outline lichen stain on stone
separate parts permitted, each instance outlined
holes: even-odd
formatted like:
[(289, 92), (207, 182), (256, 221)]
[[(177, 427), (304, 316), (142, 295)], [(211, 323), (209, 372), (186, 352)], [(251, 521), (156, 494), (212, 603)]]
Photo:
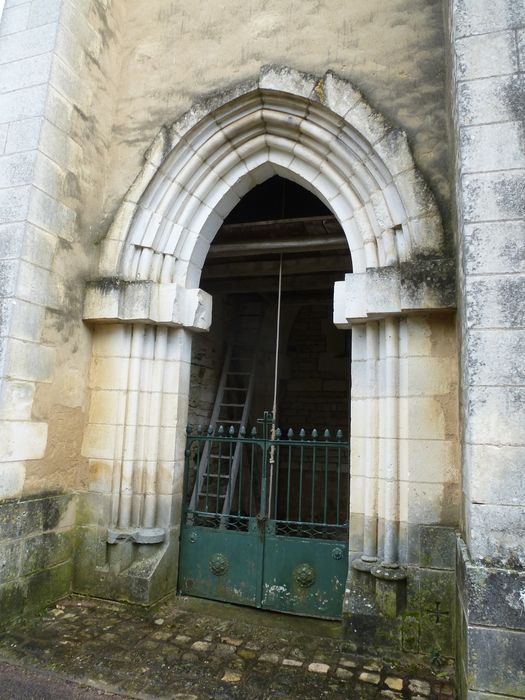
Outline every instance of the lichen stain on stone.
[(324, 83), (324, 79), (320, 79), (316, 84), (314, 88), (314, 91), (318, 97), (321, 103), (325, 104), (326, 95), (325, 97)]

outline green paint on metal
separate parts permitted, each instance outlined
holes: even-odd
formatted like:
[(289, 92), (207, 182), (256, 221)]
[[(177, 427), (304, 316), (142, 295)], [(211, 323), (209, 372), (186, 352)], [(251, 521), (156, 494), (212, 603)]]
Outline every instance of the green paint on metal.
[[(236, 436), (234, 428), (210, 427), (205, 435), (202, 428), (188, 429), (187, 437), (179, 584), (180, 591), (185, 594), (314, 617), (340, 618), (348, 561), (349, 447), (339, 429), (334, 442), (326, 429), (320, 442), (315, 428), (308, 441), (303, 428), (295, 440), (293, 430), (275, 430), (275, 440), (271, 439), (272, 413), (266, 412), (261, 420), (262, 436), (258, 436), (255, 425), (249, 432), (242, 426)], [(235, 451), (240, 455), (236, 480), (232, 481), (232, 461)], [(197, 475), (202, 455), (206, 455), (205, 474)], [(198, 479), (201, 488), (194, 489)]]

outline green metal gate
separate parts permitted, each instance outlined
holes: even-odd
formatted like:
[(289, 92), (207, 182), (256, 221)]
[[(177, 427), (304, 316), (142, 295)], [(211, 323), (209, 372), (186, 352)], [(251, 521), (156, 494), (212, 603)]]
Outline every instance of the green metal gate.
[(261, 436), (255, 427), (248, 433), (241, 427), (237, 435), (234, 428), (188, 429), (186, 454), (179, 580), (179, 590), (184, 594), (303, 615), (336, 619), (340, 617), (348, 563), (349, 446), (339, 430), (333, 439), (327, 429), (321, 439), (314, 429), (308, 439), (303, 429), (296, 437), (291, 429), (285, 437), (276, 429), (275, 440), (271, 438), (272, 415), (268, 412), (258, 422), (262, 424)]

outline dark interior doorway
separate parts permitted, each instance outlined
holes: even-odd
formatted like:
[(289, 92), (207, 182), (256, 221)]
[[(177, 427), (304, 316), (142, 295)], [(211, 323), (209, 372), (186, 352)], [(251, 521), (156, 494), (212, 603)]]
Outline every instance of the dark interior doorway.
[(282, 284), (277, 413), (279, 426), (284, 430), (340, 428), (347, 434), (349, 425), (350, 333), (336, 329), (332, 321), (333, 288), (335, 282), (351, 271), (351, 260), (346, 239), (338, 222), (327, 207), (313, 194), (293, 182), (275, 176), (249, 192), (228, 216), (213, 242), (202, 273), (201, 287), (213, 296), (213, 322), (210, 334), (195, 336), (193, 344), (189, 423), (207, 425), (210, 419), (228, 344), (239, 330), (239, 318), (246, 313), (260, 316), (260, 325), (243, 340), (258, 345), (256, 376), (250, 422), (272, 407), (279, 263), (282, 254)]
[(349, 482), (349, 421), (350, 351), (349, 333), (337, 330), (332, 321), (333, 284), (351, 270), (351, 260), (343, 230), (328, 208), (310, 192), (277, 176), (252, 190), (230, 214), (213, 241), (201, 276), (201, 287), (213, 296), (213, 320), (210, 334), (195, 335), (193, 343), (181, 542), (180, 589), (183, 593), (316, 617), (340, 617), (347, 570)]

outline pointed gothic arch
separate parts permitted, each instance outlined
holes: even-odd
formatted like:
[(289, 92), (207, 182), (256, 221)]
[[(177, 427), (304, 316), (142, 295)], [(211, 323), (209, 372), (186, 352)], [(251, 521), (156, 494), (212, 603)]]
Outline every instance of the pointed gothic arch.
[(100, 267), (102, 275), (119, 275), (125, 279), (175, 283), (188, 287), (198, 286), (199, 274), (209, 246), (225, 217), (249, 189), (276, 174), (290, 178), (313, 192), (335, 213), (346, 235), (356, 272), (403, 262), (417, 255), (439, 255), (443, 245), (443, 230), (436, 204), (414, 163), (404, 131), (390, 127), (351, 84), (330, 72), (318, 78), (287, 69), (271, 67), (263, 69), (257, 83), (237, 86), (230, 91), (196, 105), (188, 114), (161, 130), (146, 155), (143, 168), (127, 194), (105, 241)]

